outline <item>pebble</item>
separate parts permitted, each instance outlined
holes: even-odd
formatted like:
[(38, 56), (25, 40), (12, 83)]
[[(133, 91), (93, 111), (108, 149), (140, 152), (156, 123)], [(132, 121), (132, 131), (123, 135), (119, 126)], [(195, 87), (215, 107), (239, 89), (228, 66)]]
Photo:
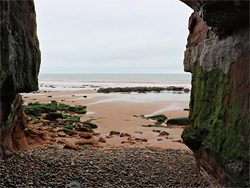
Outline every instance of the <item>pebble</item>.
[(102, 151), (91, 149), (79, 150), (55, 149), (52, 148), (48, 149), (39, 149), (26, 152), (22, 151), (11, 153), (8, 157), (4, 157), (0, 162), (0, 187), (72, 187), (76, 186), (81, 187), (155, 187), (201, 187), (196, 174), (194, 170), (195, 166), (195, 161), (192, 153), (185, 150), (181, 150), (165, 149), (161, 152), (153, 152), (145, 148), (121, 148), (116, 151), (110, 150)]

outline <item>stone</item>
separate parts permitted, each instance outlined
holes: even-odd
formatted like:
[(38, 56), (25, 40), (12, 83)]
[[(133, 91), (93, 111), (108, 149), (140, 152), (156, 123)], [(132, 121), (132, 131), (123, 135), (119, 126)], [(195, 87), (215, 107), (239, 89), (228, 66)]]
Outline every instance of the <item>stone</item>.
[(149, 116), (148, 118), (152, 119), (157, 121), (157, 123), (163, 123), (168, 119), (164, 114), (160, 114), (160, 115)]
[(120, 137), (131, 137), (131, 135), (127, 133), (122, 133), (121, 132)]
[(148, 140), (143, 138), (135, 138), (136, 141), (147, 142), (148, 142)]
[(92, 138), (92, 135), (90, 133), (80, 132), (79, 135), (81, 138), (90, 139)]
[(55, 121), (59, 118), (63, 118), (63, 115), (61, 113), (55, 112), (50, 112), (46, 114), (45, 119), (52, 121)]
[(160, 152), (164, 151), (164, 148), (156, 146), (150, 146), (148, 149), (155, 152)]
[(160, 133), (162, 131), (160, 130), (151, 130), (154, 132)]
[(101, 133), (97, 133), (95, 132), (91, 134), (94, 136), (100, 136)]
[(121, 141), (121, 144), (127, 144), (125, 143), (130, 144), (132, 145), (137, 143), (136, 142), (128, 140), (129, 141)]
[(134, 140), (134, 138), (128, 137), (127, 140), (132, 141)]
[(49, 139), (53, 142), (56, 142), (56, 139), (54, 138)]
[(116, 131), (111, 131), (109, 134), (110, 136), (115, 135), (119, 136), (120, 134), (120, 132)]
[(98, 141), (98, 142), (105, 143), (106, 143), (106, 140), (102, 137), (100, 137)]
[(183, 144), (184, 142), (181, 140), (174, 140), (171, 142), (178, 142)]
[(142, 134), (144, 133), (140, 131), (135, 131), (135, 133)]
[(159, 135), (160, 136), (168, 136), (169, 134), (169, 133), (165, 131), (161, 131)]
[(63, 129), (64, 133), (66, 133), (68, 135), (72, 136), (77, 134), (77, 132), (73, 130), (65, 128)]
[(59, 137), (65, 137), (67, 135), (63, 132), (59, 132), (57, 133)]
[(57, 143), (61, 143), (66, 144), (69, 142), (64, 139), (58, 139)]

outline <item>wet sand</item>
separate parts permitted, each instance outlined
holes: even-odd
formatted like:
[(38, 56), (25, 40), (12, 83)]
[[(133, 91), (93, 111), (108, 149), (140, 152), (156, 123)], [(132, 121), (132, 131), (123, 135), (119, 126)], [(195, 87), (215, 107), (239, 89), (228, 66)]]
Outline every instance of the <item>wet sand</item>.
[[(152, 115), (163, 114), (170, 118), (183, 117), (187, 117), (189, 112), (182, 109), (189, 107), (189, 94), (168, 92), (154, 93), (127, 93), (123, 94), (119, 93), (112, 93), (108, 94), (98, 93), (94, 90), (79, 90), (77, 91), (55, 91), (23, 94), (24, 104), (31, 102), (47, 103), (53, 100), (70, 105), (86, 105), (88, 113), (82, 116), (81, 120), (84, 121), (91, 119), (96, 119), (91, 121), (99, 126), (94, 132), (100, 133), (107, 143), (100, 143), (104, 148), (111, 147), (119, 147), (123, 146), (128, 147), (145, 147), (156, 146), (164, 148), (181, 149), (188, 149), (185, 145), (179, 142), (181, 139), (181, 135), (183, 128), (176, 126), (170, 128), (152, 127), (143, 127), (142, 125), (154, 124), (154, 122), (149, 120), (138, 117), (134, 117), (133, 115)], [(110, 131), (117, 131), (130, 134), (132, 138), (138, 138), (147, 139), (148, 142), (136, 141), (135, 144), (127, 143), (120, 143), (123, 141), (127, 141), (128, 137), (111, 136), (113, 138), (106, 138), (109, 135)], [(155, 130), (165, 131), (170, 134), (167, 136), (157, 136), (160, 134), (152, 131)]]

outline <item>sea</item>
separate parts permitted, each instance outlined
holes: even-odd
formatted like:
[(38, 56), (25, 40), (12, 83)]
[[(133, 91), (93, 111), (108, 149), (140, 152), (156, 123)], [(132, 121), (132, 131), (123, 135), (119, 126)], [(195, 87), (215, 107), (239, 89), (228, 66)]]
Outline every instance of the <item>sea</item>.
[(93, 73), (69, 74), (39, 74), (39, 90), (72, 90), (87, 89), (85, 90), (96, 88), (119, 87), (161, 87), (176, 86), (180, 87), (191, 88), (191, 74), (185, 73), (187, 74), (123, 74)]

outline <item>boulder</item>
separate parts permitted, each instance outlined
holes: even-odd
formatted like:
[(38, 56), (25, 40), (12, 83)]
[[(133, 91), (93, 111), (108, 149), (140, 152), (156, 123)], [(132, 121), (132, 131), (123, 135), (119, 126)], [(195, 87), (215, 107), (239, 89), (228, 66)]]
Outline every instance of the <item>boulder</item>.
[(170, 134), (168, 132), (164, 131), (160, 132), (161, 133), (157, 136), (168, 136)]
[(92, 135), (90, 133), (80, 132), (79, 135), (81, 138), (90, 139), (92, 138)]
[(122, 133), (121, 132), (120, 137), (131, 137), (131, 135), (127, 133)]
[(98, 141), (98, 142), (105, 143), (106, 143), (106, 140), (102, 137), (100, 137)]
[(56, 134), (60, 137), (65, 137), (67, 135), (63, 132), (59, 132)]
[(115, 135), (119, 136), (120, 134), (120, 132), (116, 131), (112, 131), (108, 134), (111, 135)]

